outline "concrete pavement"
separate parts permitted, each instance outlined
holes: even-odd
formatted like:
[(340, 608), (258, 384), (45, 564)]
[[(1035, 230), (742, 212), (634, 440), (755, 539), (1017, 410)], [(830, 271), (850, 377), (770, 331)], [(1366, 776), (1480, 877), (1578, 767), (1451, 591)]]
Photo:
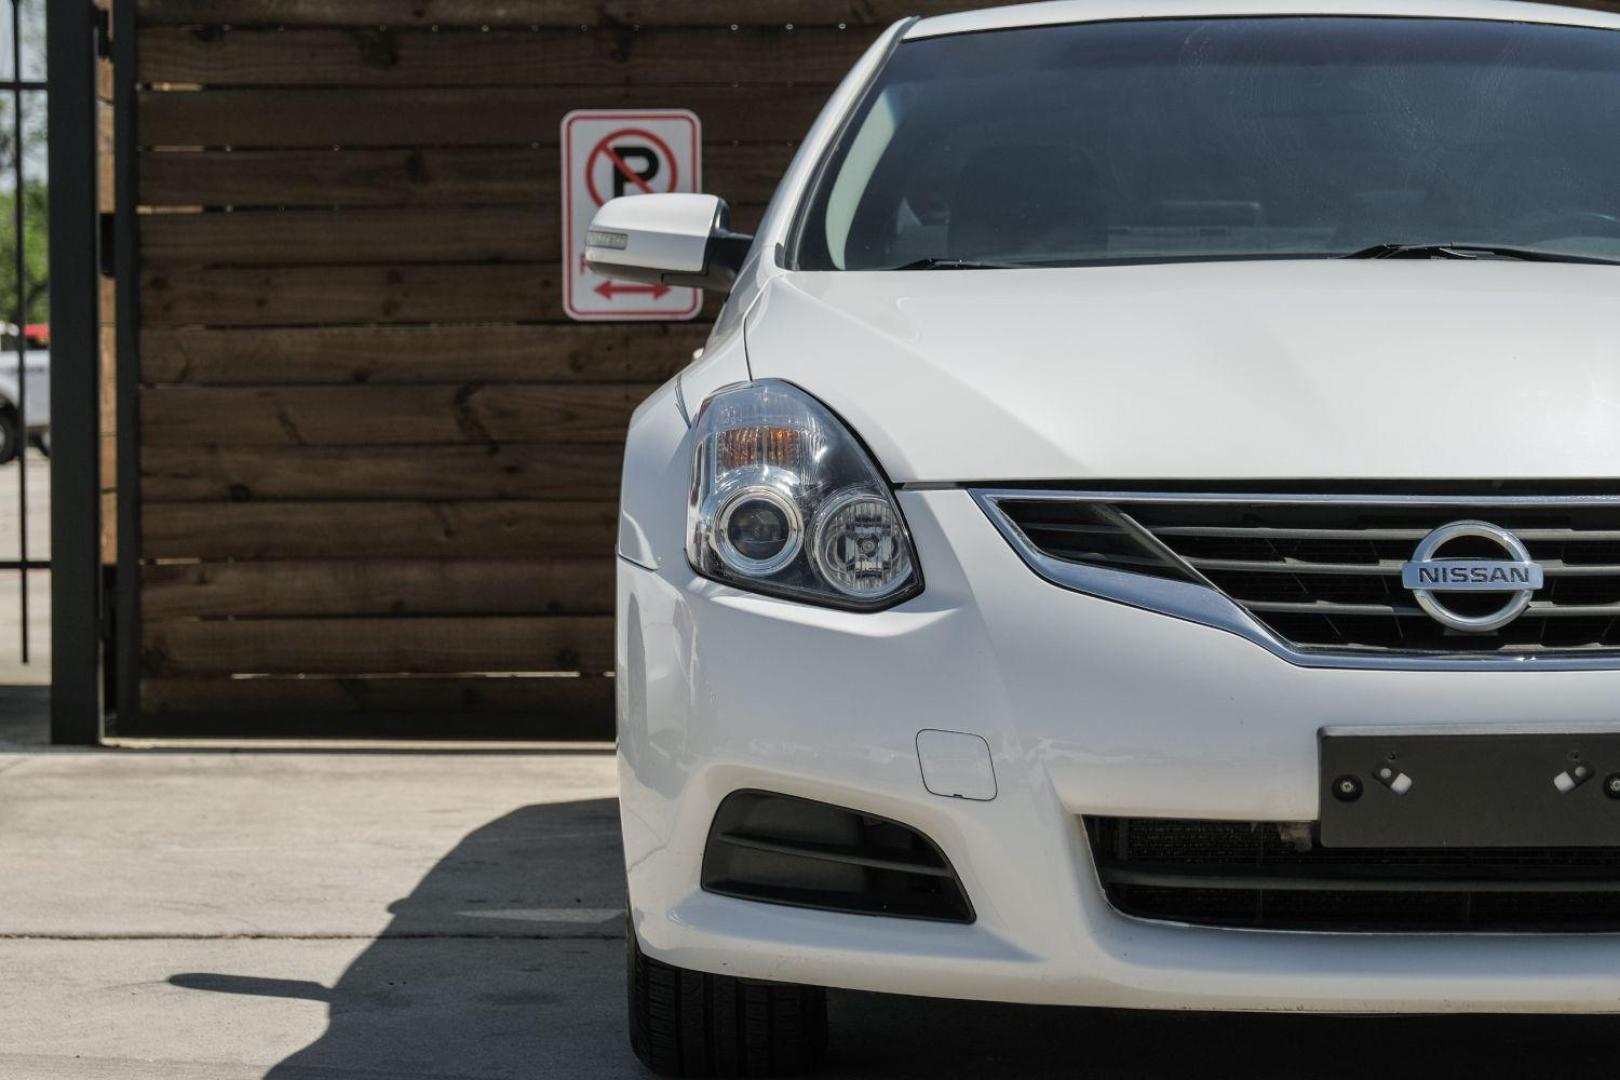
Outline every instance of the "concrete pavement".
[(36, 449), (30, 445), (25, 473), (16, 461), (0, 466), (0, 559), (14, 560), (20, 558), (21, 544), (19, 489), (26, 479), (28, 516), (27, 538), (30, 560), (41, 560), (50, 558), (51, 462)]
[[(10, 1080), (310, 1080), (640, 1077), (624, 1039), (622, 902), (612, 759), (606, 754), (51, 752), (25, 748), (38, 738), (1, 723), (0, 836), (0, 1076)], [(1396, 1020), (1129, 1014), (951, 1003), (834, 993), (831, 1077), (1011, 1078), (1585, 1076), (1611, 1075), (1617, 1026), (1609, 1020), (1465, 1018)]]
[(622, 975), (622, 885), (611, 757), (601, 755), (47, 752), (0, 757), (0, 1077), (478, 1077), (639, 1075), (623, 1046), (618, 990)]
[[(49, 683), (50, 660), (50, 571), (36, 570), (28, 573), (30, 663), (21, 662), (23, 615), (21, 575), (16, 571), (0, 572), (0, 686), (21, 684), (42, 685)], [(30, 562), (50, 559), (50, 461), (31, 447), (27, 461), (28, 534)], [(0, 466), (0, 560), (19, 560), (21, 532), (18, 495), (25, 473), (16, 461)]]

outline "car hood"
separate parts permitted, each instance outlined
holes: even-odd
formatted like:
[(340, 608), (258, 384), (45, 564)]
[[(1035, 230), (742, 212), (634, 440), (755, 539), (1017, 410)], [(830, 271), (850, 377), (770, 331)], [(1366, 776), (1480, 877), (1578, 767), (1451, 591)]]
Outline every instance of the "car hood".
[(788, 379), (820, 398), (860, 433), (895, 483), (1040, 480), (1413, 479), (1620, 477), (1620, 267), (1498, 261), (1318, 261), (1208, 263), (1037, 270), (788, 273), (772, 280), (747, 318), (746, 341), (752, 377)]

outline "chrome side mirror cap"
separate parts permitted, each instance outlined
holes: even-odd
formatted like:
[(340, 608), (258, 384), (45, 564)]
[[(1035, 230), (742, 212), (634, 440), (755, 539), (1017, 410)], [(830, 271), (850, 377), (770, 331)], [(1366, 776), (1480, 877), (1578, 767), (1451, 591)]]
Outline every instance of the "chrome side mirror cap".
[(752, 244), (753, 237), (729, 231), (729, 209), (724, 200), (708, 194), (661, 193), (621, 197), (607, 202), (597, 212), (586, 235), (585, 260), (591, 270), (608, 278), (644, 284), (690, 287), (728, 292)]

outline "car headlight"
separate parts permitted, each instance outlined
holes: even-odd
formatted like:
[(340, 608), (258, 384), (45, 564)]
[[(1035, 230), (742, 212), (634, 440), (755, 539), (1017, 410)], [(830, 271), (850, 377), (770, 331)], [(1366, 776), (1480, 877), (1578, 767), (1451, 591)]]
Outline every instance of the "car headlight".
[(742, 588), (822, 604), (865, 610), (891, 606), (920, 592), (921, 580), (909, 533), (885, 478), (857, 439), (827, 408), (793, 385), (775, 380), (763, 380), (721, 390), (706, 401), (697, 420), (688, 514), (687, 549), (692, 567), (704, 576)]

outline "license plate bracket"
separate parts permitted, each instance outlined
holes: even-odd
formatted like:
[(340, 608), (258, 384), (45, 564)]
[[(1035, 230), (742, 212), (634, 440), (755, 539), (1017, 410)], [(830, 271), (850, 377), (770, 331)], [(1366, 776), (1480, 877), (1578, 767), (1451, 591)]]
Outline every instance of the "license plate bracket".
[(1324, 728), (1319, 734), (1320, 841), (1324, 847), (1442, 848), (1447, 847), (1620, 847), (1620, 728), (1588, 731), (1430, 731), (1384, 728)]

